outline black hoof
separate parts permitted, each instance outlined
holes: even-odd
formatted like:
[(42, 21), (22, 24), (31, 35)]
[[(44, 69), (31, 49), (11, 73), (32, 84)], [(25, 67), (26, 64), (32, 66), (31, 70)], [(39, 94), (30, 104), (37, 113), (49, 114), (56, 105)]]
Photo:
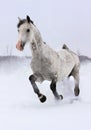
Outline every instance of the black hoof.
[(61, 94), (60, 96), (61, 100), (63, 100), (63, 96)]
[(39, 97), (39, 99), (43, 104), (46, 100), (46, 96), (45, 96), (41, 94)]
[(63, 97), (62, 95), (57, 95), (54, 97), (58, 100), (62, 99), (61, 100), (64, 98)]
[(80, 89), (77, 87), (76, 86), (74, 90), (75, 96), (78, 96), (80, 92)]

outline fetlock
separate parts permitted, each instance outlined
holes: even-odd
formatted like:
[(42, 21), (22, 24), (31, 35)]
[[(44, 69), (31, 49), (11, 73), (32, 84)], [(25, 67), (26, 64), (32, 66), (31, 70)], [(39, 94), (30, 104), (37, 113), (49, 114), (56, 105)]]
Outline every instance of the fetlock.
[(46, 96), (40, 93), (38, 95), (39, 100), (43, 103), (46, 101)]

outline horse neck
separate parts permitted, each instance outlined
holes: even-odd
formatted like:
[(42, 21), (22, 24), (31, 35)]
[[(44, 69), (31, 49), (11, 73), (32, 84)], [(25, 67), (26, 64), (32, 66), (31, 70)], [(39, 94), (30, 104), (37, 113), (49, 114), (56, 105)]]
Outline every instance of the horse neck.
[(35, 57), (41, 55), (42, 51), (42, 47), (44, 43), (42, 39), (41, 35), (38, 29), (37, 28), (34, 32), (34, 36), (33, 40), (31, 44), (32, 56)]

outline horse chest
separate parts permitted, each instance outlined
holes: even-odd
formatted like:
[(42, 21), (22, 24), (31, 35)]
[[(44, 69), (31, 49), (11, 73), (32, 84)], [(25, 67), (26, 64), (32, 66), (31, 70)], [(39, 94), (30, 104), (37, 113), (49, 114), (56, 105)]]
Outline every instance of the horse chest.
[(50, 61), (49, 62), (46, 58), (42, 59), (44, 58), (34, 58), (33, 60), (32, 58), (31, 65), (31, 66), (33, 70), (38, 72), (39, 71), (40, 72), (46, 70), (50, 67), (51, 64)]

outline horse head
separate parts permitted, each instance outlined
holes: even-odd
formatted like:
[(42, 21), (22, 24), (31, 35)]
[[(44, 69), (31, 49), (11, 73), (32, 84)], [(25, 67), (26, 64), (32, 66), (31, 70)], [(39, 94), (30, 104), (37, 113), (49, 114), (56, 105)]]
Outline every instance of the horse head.
[(26, 16), (26, 19), (20, 19), (18, 16), (19, 21), (17, 25), (19, 37), (18, 35), (18, 41), (16, 45), (16, 48), (21, 51), (23, 50), (26, 43), (28, 42), (32, 42), (33, 38), (32, 39), (33, 35), (33, 32), (34, 24), (32, 20), (31, 20), (29, 16)]

